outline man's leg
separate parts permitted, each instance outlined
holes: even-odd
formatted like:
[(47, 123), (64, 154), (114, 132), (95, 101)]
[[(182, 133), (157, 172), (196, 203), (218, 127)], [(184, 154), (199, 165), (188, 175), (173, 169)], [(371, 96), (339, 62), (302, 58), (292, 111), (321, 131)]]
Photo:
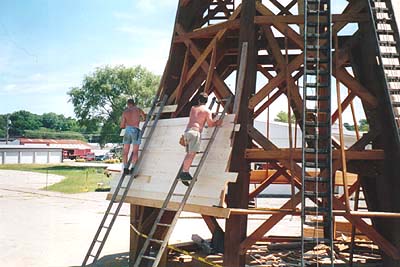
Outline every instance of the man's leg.
[(128, 160), (129, 156), (128, 156), (130, 148), (130, 144), (124, 144), (123, 147), (123, 160), (124, 170), (124, 174), (128, 174), (129, 173), (128, 168), (129, 167)]
[(184, 160), (183, 165), (183, 172), (184, 172), (188, 173), (190, 169), (190, 167), (196, 155), (196, 153), (194, 152), (190, 152), (192, 153), (187, 153)]
[(133, 146), (133, 150), (132, 165), (132, 169), (136, 163), (138, 159), (139, 145), (140, 144), (134, 144)]

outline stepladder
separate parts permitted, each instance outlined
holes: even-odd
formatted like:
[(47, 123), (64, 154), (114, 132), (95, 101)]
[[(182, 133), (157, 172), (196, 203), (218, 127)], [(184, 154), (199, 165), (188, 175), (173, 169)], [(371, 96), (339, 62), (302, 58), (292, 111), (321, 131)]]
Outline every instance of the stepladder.
[[(202, 168), (218, 133), (218, 126), (213, 129), (211, 136), (206, 138), (201, 138), (206, 144), (204, 150), (197, 153), (196, 157), (200, 157), (197, 163), (191, 165), (192, 178), (189, 182), (184, 192), (178, 192), (177, 187), (178, 183), (183, 182), (188, 182), (181, 179), (180, 176), (183, 164), (179, 170), (160, 209), (152, 227), (143, 245), (140, 250), (134, 265), (135, 267), (144, 266), (148, 266), (157, 267), (168, 244), (168, 241), (172, 233), (180, 215), (184, 208), (196, 183)], [(224, 109), (220, 114), (219, 120), (223, 120), (226, 113), (231, 103), (231, 97), (225, 101)], [(173, 198), (180, 200), (178, 208), (171, 208), (170, 204)], [(168, 212), (174, 216), (166, 216)]]
[[(159, 95), (155, 97), (141, 129), (141, 139), (143, 143), (142, 148), (139, 153), (139, 158), (129, 174), (122, 172), (111, 198), (111, 199), (88, 250), (81, 266), (87, 266), (88, 264), (97, 262), (97, 261), (110, 233), (113, 226), (119, 214), (121, 207), (125, 200), (129, 190), (140, 168), (144, 153), (145, 153), (151, 138), (156, 127), (159, 119), (168, 98), (165, 94), (160, 101)], [(131, 153), (128, 162), (131, 162), (133, 156)]]

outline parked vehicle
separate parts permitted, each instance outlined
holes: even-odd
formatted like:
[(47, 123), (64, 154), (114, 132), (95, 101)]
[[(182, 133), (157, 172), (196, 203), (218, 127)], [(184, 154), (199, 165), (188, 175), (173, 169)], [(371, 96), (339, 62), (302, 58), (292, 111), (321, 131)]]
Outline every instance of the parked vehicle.
[(91, 161), (95, 160), (95, 154), (89, 149), (64, 149), (63, 152), (63, 158), (65, 159), (69, 159), (73, 160), (78, 159), (84, 159), (87, 161)]

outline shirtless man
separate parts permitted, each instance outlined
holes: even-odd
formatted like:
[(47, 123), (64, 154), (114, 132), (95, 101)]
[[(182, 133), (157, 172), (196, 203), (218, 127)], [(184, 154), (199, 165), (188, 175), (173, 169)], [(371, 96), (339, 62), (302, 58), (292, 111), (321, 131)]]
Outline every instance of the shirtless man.
[[(125, 129), (125, 133), (123, 139), (123, 153), (124, 175), (128, 174), (132, 171), (135, 164), (138, 158), (138, 154), (141, 137), (141, 132), (139, 126), (140, 121), (145, 119), (145, 115), (144, 111), (137, 107), (133, 99), (127, 99), (127, 107), (123, 113), (120, 125), (120, 128)], [(129, 170), (128, 155), (129, 151), (132, 144), (133, 145), (133, 149), (132, 166)]]
[(180, 175), (180, 178), (185, 185), (188, 186), (191, 179), (192, 181), (192, 177), (189, 172), (190, 167), (195, 157), (196, 153), (200, 151), (200, 145), (201, 133), (206, 122), (209, 127), (219, 126), (222, 124), (222, 120), (213, 120), (211, 111), (204, 105), (207, 103), (208, 97), (208, 93), (201, 93), (199, 96), (199, 104), (191, 108), (189, 121), (184, 134), (184, 138), (187, 145), (186, 144), (187, 153), (184, 160), (183, 165), (183, 169)]

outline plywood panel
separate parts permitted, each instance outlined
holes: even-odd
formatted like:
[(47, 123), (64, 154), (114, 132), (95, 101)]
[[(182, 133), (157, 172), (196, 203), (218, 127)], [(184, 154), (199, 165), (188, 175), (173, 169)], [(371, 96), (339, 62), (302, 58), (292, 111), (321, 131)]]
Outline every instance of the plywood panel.
[[(139, 171), (139, 176), (135, 179), (131, 188), (129, 191), (127, 201), (134, 204), (151, 203), (142, 200), (153, 200), (153, 206), (161, 205), (167, 194), (169, 189), (179, 170), (186, 153), (184, 148), (178, 144), (179, 138), (184, 131), (189, 118), (177, 118), (160, 120), (154, 133), (147, 149), (144, 153), (141, 167)], [(225, 117), (223, 125), (220, 128), (217, 136), (204, 165), (199, 175), (198, 180), (194, 188), (188, 201), (188, 205), (205, 206), (211, 207), (222, 205), (221, 198), (228, 182), (236, 180), (237, 174), (226, 172), (227, 164), (231, 149), (230, 144), (230, 137), (234, 127), (234, 115), (230, 115)], [(214, 128), (205, 128), (202, 134), (202, 138), (210, 137)], [(179, 183), (176, 191), (183, 194), (187, 187)], [(119, 173), (118, 172), (111, 183), (112, 189), (112, 193), (118, 180)], [(181, 197), (174, 197), (172, 201), (177, 203), (181, 201)], [(203, 151), (208, 141), (203, 140), (201, 146)], [(199, 154), (194, 161), (194, 165), (200, 160), (201, 154)], [(194, 169), (190, 172), (194, 174)]]

